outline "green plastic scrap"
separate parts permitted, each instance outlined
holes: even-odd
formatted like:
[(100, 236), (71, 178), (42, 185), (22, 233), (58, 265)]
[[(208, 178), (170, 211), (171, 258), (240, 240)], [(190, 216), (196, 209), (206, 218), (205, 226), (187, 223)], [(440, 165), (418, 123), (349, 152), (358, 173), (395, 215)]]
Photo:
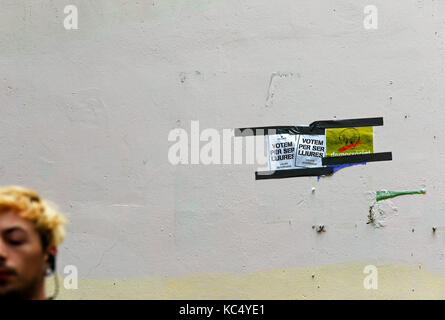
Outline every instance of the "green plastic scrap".
[(386, 190), (376, 191), (376, 201), (378, 201), (386, 199), (395, 197), (400, 195), (415, 194), (425, 194), (426, 192), (425, 188), (420, 190), (414, 190), (394, 191), (390, 191)]

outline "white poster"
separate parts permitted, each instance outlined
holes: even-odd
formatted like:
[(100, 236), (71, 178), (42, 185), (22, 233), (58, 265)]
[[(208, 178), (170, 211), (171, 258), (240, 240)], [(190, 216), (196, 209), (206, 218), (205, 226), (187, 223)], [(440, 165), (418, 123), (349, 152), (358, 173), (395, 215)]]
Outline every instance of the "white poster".
[(322, 167), (322, 159), (326, 153), (326, 140), (325, 135), (299, 135), (298, 139), (297, 148), (295, 164), (296, 167)]
[(291, 169), (295, 168), (295, 164), (296, 142), (299, 136), (287, 134), (280, 134), (276, 135), (267, 135), (267, 149), (269, 165), (269, 170), (284, 170)]

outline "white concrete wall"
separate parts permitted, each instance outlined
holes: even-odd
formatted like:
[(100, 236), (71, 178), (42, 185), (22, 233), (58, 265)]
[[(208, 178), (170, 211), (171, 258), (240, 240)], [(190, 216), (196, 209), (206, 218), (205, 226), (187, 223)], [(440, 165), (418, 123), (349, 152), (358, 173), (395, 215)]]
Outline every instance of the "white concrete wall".
[[(430, 271), (444, 271), (444, 230), (432, 235), (431, 226), (445, 226), (443, 125), (445, 93), (445, 2), (416, 0), (250, 1), (225, 0), (101, 1), (73, 0), (2, 0), (0, 4), (0, 184), (20, 184), (35, 188), (70, 214), (69, 235), (60, 250), (59, 266), (77, 265), (81, 279), (118, 279), (148, 277), (178, 277), (193, 274), (223, 273), (239, 275), (266, 270), (354, 263), (413, 266), (420, 265)], [(315, 120), (369, 117), (384, 116), (385, 125), (375, 129), (375, 151), (392, 151), (394, 160), (348, 168), (318, 182), (315, 177), (265, 181), (254, 181), (254, 165), (171, 165), (167, 159), (168, 149), (173, 143), (166, 140), (170, 131), (178, 126), (190, 132), (190, 121), (199, 120), (201, 129), (292, 124), (305, 125)], [(381, 189), (417, 189), (425, 187), (428, 194), (393, 198), (398, 213), (387, 220), (387, 227), (377, 229), (367, 224), (369, 193)], [(63, 8), (72, 3), (79, 9), (79, 30), (65, 30)], [(366, 30), (363, 26), (365, 5), (376, 4), (379, 14), (378, 30)], [(317, 235), (311, 225), (326, 224), (327, 232)], [(268, 84), (274, 71), (289, 75), (275, 78), (271, 89)]]

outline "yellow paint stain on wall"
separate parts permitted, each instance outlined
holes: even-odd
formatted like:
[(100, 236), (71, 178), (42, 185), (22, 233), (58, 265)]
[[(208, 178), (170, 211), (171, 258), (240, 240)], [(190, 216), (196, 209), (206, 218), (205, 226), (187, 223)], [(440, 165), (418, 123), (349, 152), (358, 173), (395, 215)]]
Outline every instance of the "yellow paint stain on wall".
[[(426, 271), (420, 266), (410, 266), (376, 263), (349, 263), (311, 267), (267, 270), (242, 274), (226, 274), (222, 273), (190, 275), (168, 279), (159, 277), (147, 278), (105, 279), (80, 279), (77, 290), (64, 290), (62, 278), (60, 293), (58, 299), (445, 299), (445, 272), (438, 273)], [(364, 266), (374, 264), (378, 269), (378, 290), (364, 289), (363, 281), (367, 275), (363, 273)], [(53, 293), (53, 279), (48, 279), (48, 294)]]

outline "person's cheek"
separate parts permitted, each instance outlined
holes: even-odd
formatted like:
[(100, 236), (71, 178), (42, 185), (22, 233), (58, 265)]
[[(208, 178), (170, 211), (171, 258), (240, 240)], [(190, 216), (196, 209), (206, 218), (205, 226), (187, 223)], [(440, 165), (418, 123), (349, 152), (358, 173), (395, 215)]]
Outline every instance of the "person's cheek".
[(41, 253), (33, 248), (33, 246), (27, 244), (17, 249), (13, 256), (14, 262), (14, 267), (18, 274), (18, 282), (27, 282), (33, 280), (37, 275), (40, 270), (41, 260)]
[(10, 256), (10, 267), (11, 267), (16, 271), (18, 280), (21, 281), (26, 275), (26, 249), (22, 247), (23, 248), (14, 248)]
[(33, 248), (27, 252), (26, 259), (26, 265), (30, 266), (30, 268), (26, 268), (30, 271), (30, 276), (33, 277), (39, 278), (43, 276), (44, 272), (44, 264), (45, 266), (44, 260), (44, 256), (40, 249), (38, 248)]

